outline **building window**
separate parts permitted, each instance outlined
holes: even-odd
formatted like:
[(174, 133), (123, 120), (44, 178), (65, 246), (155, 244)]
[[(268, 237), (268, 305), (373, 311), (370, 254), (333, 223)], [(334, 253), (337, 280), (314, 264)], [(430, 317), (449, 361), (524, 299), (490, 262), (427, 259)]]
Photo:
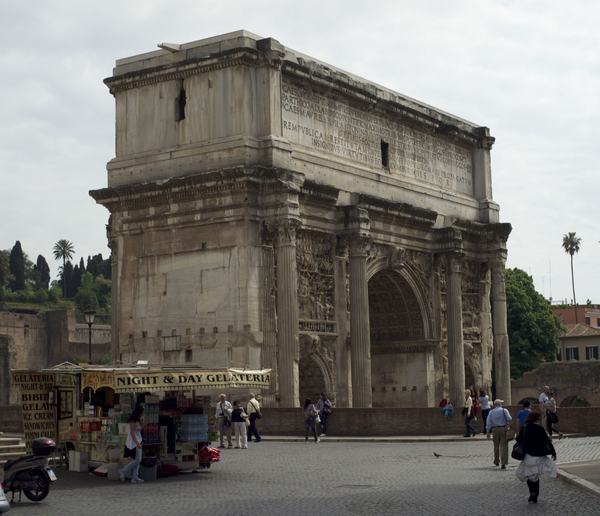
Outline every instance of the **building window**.
[(599, 358), (599, 347), (597, 346), (587, 346), (586, 349), (586, 360), (598, 360)]
[(589, 326), (590, 324), (591, 326), (591, 321), (589, 316), (586, 316), (585, 319), (585, 324)]
[(389, 143), (385, 142), (386, 141), (381, 140), (381, 159), (382, 167), (387, 168), (389, 168)]
[(192, 362), (193, 357), (193, 353), (192, 349), (186, 349), (185, 352), (185, 361), (188, 362)]
[(597, 320), (597, 327), (600, 327), (600, 317), (598, 317)]
[(176, 121), (181, 121), (185, 119), (186, 115), (185, 111), (187, 100), (186, 92), (182, 80), (180, 83), (180, 89), (179, 94), (176, 100)]
[(569, 347), (565, 348), (566, 360), (579, 360), (579, 348), (575, 347)]

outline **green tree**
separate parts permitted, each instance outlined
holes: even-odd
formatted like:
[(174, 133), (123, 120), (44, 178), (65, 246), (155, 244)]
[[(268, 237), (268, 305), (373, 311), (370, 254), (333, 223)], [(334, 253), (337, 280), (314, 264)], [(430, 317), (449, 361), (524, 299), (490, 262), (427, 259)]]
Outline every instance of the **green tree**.
[(0, 250), (0, 287), (7, 286), (10, 282), (12, 278), (10, 271), (10, 250)]
[(20, 241), (17, 240), (10, 253), (9, 262), (10, 268), (10, 272), (13, 277), (9, 285), (10, 288), (14, 291), (24, 290), (25, 286), (25, 256), (22, 250)]
[(574, 254), (578, 253), (580, 249), (581, 242), (581, 238), (577, 237), (575, 232), (570, 232), (564, 235), (563, 238), (562, 246), (565, 252), (570, 255), (571, 278), (572, 280), (573, 302), (575, 314), (575, 322), (578, 323), (577, 306), (575, 291), (574, 279), (573, 262), (573, 258)]
[[(61, 239), (54, 245), (53, 250), (54, 259), (58, 260), (62, 259), (63, 263), (62, 274), (64, 277), (64, 273), (67, 260), (71, 260), (73, 258), (75, 250), (73, 243), (65, 239)], [(63, 297), (67, 297), (66, 287), (66, 283), (62, 277), (63, 293)]]
[(50, 278), (50, 270), (48, 264), (46, 260), (42, 255), (38, 255), (37, 259), (36, 264), (34, 268), (37, 274), (36, 279), (35, 288), (39, 290), (39, 289), (43, 289), (47, 290), (49, 288)]
[(507, 320), (510, 346), (511, 368), (511, 376), (518, 379), (524, 372), (535, 369), (544, 361), (555, 361), (559, 346), (559, 336), (562, 331), (560, 321), (552, 313), (550, 303), (539, 293), (535, 289), (532, 277), (522, 270), (515, 268), (506, 270)]
[(82, 312), (91, 307), (95, 310), (99, 310), (105, 312), (110, 312), (111, 306), (111, 281), (106, 279), (102, 276), (94, 277), (90, 272), (86, 272), (83, 276), (81, 286), (75, 297), (75, 302), (78, 309)]

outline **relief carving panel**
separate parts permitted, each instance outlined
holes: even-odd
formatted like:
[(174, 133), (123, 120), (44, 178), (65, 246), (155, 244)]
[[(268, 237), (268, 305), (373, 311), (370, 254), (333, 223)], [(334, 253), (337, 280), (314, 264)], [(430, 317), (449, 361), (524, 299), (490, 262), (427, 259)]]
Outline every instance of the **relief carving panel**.
[[(296, 249), (298, 276), (298, 294), (299, 316), (301, 328), (307, 331), (320, 331), (314, 325), (314, 321), (328, 321), (335, 322), (334, 277), (334, 243), (331, 236), (307, 231), (299, 231), (297, 236)], [(334, 333), (335, 325), (318, 325), (322, 332)]]

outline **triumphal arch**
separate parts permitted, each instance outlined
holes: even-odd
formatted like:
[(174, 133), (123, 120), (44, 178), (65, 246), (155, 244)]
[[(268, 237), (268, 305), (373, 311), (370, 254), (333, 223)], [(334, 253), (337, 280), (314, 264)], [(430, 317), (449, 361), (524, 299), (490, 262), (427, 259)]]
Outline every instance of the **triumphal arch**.
[(113, 360), (128, 362), (143, 358), (151, 363), (273, 369), (272, 388), (262, 396), (271, 406), (297, 407), (303, 397), (327, 390), (340, 406), (434, 406), (445, 391), (460, 405), (465, 385), (491, 386), (494, 362), (497, 395), (510, 402), (510, 377), (503, 270), (510, 224), (499, 223), (499, 207), (492, 199), (490, 153), (494, 140), (487, 129), (387, 89), (283, 46), (278, 41), (242, 31), (184, 44), (164, 44), (156, 51), (116, 61), (113, 75), (104, 81), (116, 99), (116, 155), (108, 164), (108, 187), (90, 194), (110, 211), (108, 236), (113, 258)]

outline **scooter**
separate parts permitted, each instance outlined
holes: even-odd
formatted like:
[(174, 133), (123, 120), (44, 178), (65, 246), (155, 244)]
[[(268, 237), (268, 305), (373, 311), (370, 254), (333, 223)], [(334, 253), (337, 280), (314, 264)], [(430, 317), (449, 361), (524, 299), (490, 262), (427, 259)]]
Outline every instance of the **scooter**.
[(57, 480), (55, 473), (48, 465), (48, 457), (54, 450), (56, 446), (54, 440), (43, 437), (34, 440), (32, 443), (32, 455), (23, 456), (16, 459), (7, 461), (4, 465), (3, 470), (3, 477), (0, 481), (4, 492), (12, 494), (11, 502), (14, 501), (15, 493), (19, 492), (19, 501), (21, 501), (21, 492), (30, 500), (36, 502), (43, 500), (49, 493), (51, 483)]

